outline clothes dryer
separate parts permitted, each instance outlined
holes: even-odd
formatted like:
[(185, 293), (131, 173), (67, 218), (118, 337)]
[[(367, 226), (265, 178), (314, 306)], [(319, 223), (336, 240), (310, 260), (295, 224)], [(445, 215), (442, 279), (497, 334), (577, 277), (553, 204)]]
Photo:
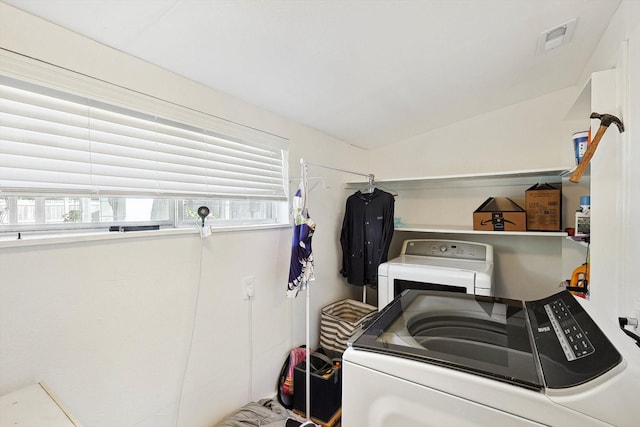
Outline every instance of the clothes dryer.
[(405, 289), (441, 290), (489, 296), (493, 294), (493, 245), (455, 240), (429, 239), (411, 239), (403, 242), (400, 256), (380, 265), (378, 269), (378, 308), (382, 309)]

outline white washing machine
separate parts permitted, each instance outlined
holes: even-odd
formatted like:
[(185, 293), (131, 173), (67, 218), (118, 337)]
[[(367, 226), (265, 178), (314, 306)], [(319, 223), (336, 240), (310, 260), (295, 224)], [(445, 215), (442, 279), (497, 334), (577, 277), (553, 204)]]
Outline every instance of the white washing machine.
[(486, 244), (453, 240), (429, 239), (414, 239), (404, 241), (400, 256), (380, 265), (378, 269), (378, 308), (382, 309), (405, 289), (442, 290), (482, 295), (493, 295), (493, 246)]
[(384, 309), (373, 323), (350, 344), (343, 356), (343, 404), (342, 423), (343, 427), (538, 426), (638, 426), (640, 418), (640, 349), (615, 325), (603, 321), (604, 316), (597, 316), (589, 302), (563, 291), (542, 300), (528, 302), (448, 292), (407, 290)]

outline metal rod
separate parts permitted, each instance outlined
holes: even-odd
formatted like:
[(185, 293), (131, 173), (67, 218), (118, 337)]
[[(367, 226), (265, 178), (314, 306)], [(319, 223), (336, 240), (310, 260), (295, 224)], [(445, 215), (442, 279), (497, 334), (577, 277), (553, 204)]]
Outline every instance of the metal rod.
[[(306, 177), (307, 180), (322, 180), (325, 178), (321, 176), (309, 176), (311, 177)], [(304, 176), (299, 176), (301, 177), (290, 177), (288, 180), (290, 183), (304, 178)]]
[(306, 367), (305, 372), (305, 413), (307, 420), (311, 420), (311, 399), (310, 392), (311, 386), (310, 381), (310, 371), (311, 367), (310, 360), (310, 294), (310, 287), (307, 283), (306, 290), (306, 346), (305, 363)]
[(351, 171), (343, 169), (331, 167), (319, 164), (308, 162), (301, 159), (301, 163), (303, 163), (309, 165), (323, 168), (341, 172), (357, 175), (367, 177), (371, 182), (375, 179), (373, 174), (366, 174), (358, 172)]
[(318, 167), (337, 171), (366, 177), (368, 178), (368, 183), (369, 191), (372, 191), (372, 187), (378, 187), (383, 190), (387, 191), (395, 197), (399, 195), (395, 190), (391, 190), (380, 185), (375, 182), (375, 174), (366, 174), (358, 172), (337, 168), (327, 166), (310, 162), (308, 162), (301, 158), (300, 162), (303, 167), (306, 167), (306, 165), (309, 165)]
[[(307, 421), (311, 421), (311, 399), (310, 392), (311, 388), (310, 379), (310, 371), (311, 367), (310, 362), (310, 289), (311, 287), (307, 280), (305, 288), (306, 292), (305, 317), (305, 332), (306, 336), (305, 367), (305, 413)], [(308, 175), (307, 164), (300, 158), (302, 180), (305, 191), (304, 197), (305, 199), (303, 204), (306, 210), (306, 192)]]

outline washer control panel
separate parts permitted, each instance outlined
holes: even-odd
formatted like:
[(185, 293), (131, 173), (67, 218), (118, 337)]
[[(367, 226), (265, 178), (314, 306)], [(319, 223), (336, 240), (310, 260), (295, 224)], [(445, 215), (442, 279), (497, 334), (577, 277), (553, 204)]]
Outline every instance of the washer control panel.
[(553, 329), (563, 350), (568, 361), (572, 361), (578, 358), (585, 357), (594, 352), (595, 350), (585, 333), (575, 319), (564, 301), (559, 299), (543, 306), (548, 315)]
[(621, 355), (573, 295), (566, 290), (540, 300), (524, 302), (535, 347), (543, 374), (546, 387), (552, 389), (559, 389), (573, 387), (590, 381), (607, 372), (622, 361)]

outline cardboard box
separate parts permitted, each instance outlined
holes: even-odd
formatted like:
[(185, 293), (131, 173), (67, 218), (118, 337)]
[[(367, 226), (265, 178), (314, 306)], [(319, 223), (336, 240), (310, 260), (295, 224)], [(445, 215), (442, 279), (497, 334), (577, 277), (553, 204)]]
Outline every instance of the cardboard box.
[(545, 183), (546, 184), (536, 184), (525, 191), (525, 208), (527, 216), (527, 230), (532, 231), (562, 231), (562, 209), (561, 202), (562, 198), (561, 189)]
[(524, 209), (509, 198), (501, 197), (490, 197), (473, 212), (473, 230), (500, 231), (526, 231), (526, 213)]

